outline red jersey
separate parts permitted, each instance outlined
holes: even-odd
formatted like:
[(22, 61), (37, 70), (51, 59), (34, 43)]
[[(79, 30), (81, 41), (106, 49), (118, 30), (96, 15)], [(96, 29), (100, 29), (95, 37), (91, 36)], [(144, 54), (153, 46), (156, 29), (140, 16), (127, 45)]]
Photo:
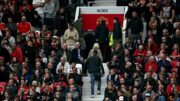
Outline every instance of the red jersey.
[[(136, 50), (133, 55), (135, 55), (133, 56), (137, 58), (136, 60), (137, 62), (141, 64), (143, 60), (146, 55), (146, 50), (141, 51), (138, 49), (136, 49)], [(140, 57), (138, 58), (136, 57)]]
[(158, 68), (158, 66), (157, 62), (153, 61), (155, 62), (148, 62), (150, 61), (146, 62), (145, 67), (145, 72), (148, 72), (149, 67), (151, 66), (153, 70), (153, 72), (157, 72)]
[(18, 47), (13, 51), (12, 51), (10, 55), (12, 56), (10, 57), (16, 57), (18, 61), (18, 63), (21, 63), (23, 60), (23, 55), (22, 50)]
[(17, 24), (17, 26), (19, 33), (23, 34), (24, 35), (28, 33), (30, 31), (31, 25), (29, 22), (21, 22)]

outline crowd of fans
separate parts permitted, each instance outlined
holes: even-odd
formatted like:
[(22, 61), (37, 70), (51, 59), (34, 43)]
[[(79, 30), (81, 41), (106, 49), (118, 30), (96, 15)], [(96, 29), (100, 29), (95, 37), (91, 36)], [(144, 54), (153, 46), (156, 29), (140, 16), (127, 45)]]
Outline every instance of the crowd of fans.
[[(82, 76), (86, 76), (87, 71), (86, 60), (92, 56), (94, 50), (97, 50), (97, 56), (99, 56), (102, 61), (107, 62), (108, 67), (110, 72), (107, 78), (107, 86), (104, 92), (104, 101), (180, 101), (180, 87), (179, 83), (180, 65), (180, 53), (179, 49), (180, 39), (180, 0), (117, 0), (117, 6), (124, 5), (128, 6), (128, 10), (126, 16), (128, 22), (126, 29), (121, 29), (119, 21), (116, 17), (114, 20), (113, 41), (109, 37), (110, 35), (107, 27), (103, 20), (100, 25), (98, 25), (94, 35), (92, 32), (82, 33), (82, 26), (81, 17), (75, 22), (73, 23), (75, 8), (80, 5), (80, 0), (71, 0), (72, 4), (68, 4), (67, 0), (0, 0), (0, 75), (0, 100), (3, 101), (80, 101), (82, 98), (82, 87), (83, 85)], [(126, 30), (127, 36), (125, 39), (125, 43), (123, 44), (121, 35), (123, 30)], [(111, 40), (114, 43), (110, 46), (108, 44)], [(84, 0), (84, 4), (86, 4), (87, 0)], [(143, 33), (147, 33), (146, 37)]]
[[(117, 43), (112, 50), (111, 59), (108, 63), (110, 73), (107, 78), (107, 87), (105, 90), (105, 95), (104, 100), (107, 101), (132, 101), (179, 101), (180, 99), (179, 71), (180, 63), (179, 59), (180, 55), (179, 47), (180, 41), (180, 29), (179, 16), (180, 2), (177, 0), (133, 0), (135, 1), (127, 0), (119, 0), (117, 5), (128, 5), (129, 7), (126, 17), (128, 21), (126, 29), (127, 36), (123, 45)], [(144, 37), (144, 31), (147, 32), (147, 36)]]

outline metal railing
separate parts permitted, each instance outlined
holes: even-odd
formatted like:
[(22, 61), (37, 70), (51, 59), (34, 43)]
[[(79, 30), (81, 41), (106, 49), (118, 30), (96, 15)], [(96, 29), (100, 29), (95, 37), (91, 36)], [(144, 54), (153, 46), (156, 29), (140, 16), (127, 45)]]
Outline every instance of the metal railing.
[(107, 6), (111, 5), (112, 6), (116, 6), (116, 1), (88, 1), (88, 6), (93, 6), (94, 5), (98, 6), (99, 5), (104, 6), (108, 5)]

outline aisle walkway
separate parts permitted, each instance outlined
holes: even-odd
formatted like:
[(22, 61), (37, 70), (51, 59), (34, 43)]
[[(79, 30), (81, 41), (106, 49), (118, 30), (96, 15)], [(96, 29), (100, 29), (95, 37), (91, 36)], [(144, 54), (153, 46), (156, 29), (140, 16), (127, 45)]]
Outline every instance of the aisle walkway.
[(90, 77), (89, 76), (85, 77), (83, 77), (83, 82), (84, 82), (83, 86), (83, 90), (82, 101), (102, 101), (104, 97), (104, 91), (107, 84), (106, 83), (106, 78), (109, 72), (108, 67), (107, 69), (107, 64), (105, 63), (103, 63), (104, 68), (105, 72), (105, 73), (104, 77), (102, 77), (101, 81), (102, 79), (101, 86), (101, 95), (97, 95), (96, 91), (97, 93), (97, 83), (95, 86), (95, 98), (91, 98), (91, 94), (90, 91), (91, 93), (90, 86), (91, 88), (90, 81)]

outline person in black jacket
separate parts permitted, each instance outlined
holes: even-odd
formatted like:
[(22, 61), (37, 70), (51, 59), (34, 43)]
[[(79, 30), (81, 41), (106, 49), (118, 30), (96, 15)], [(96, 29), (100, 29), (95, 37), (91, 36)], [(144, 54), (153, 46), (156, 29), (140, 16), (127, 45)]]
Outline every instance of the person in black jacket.
[(9, 78), (9, 69), (8, 71), (9, 67), (5, 64), (4, 63), (4, 57), (1, 56), (0, 59), (0, 82), (7, 82)]
[(103, 101), (105, 101), (105, 98), (109, 98), (110, 100), (111, 101), (116, 101), (117, 93), (116, 92), (116, 88), (114, 86), (113, 81), (109, 81), (106, 88), (105, 87), (104, 97), (105, 97)]
[(37, 49), (33, 46), (33, 42), (30, 40), (29, 39), (27, 46), (25, 46), (25, 55), (29, 60), (30, 65), (33, 66), (35, 64), (36, 52)]
[(81, 49), (80, 42), (76, 42), (75, 44), (75, 48), (73, 49), (71, 53), (72, 57), (71, 56), (71, 61), (73, 61), (77, 63), (82, 63), (80, 64), (84, 63), (85, 56), (84, 55), (84, 51), (85, 50)]
[(103, 76), (104, 74), (104, 69), (102, 65), (102, 61), (101, 61), (100, 57), (97, 56), (97, 50), (94, 50), (93, 53), (94, 55), (91, 57), (87, 59), (86, 64), (87, 67), (90, 74), (91, 84), (91, 97), (94, 98), (94, 89), (95, 81), (98, 81), (98, 84), (97, 93), (100, 94), (101, 86), (101, 69), (102, 71)]
[(57, 31), (58, 36), (63, 36), (64, 33), (67, 28), (67, 16), (63, 7), (61, 7), (57, 13), (56, 11), (55, 22), (56, 20), (55, 25), (55, 27)]
[(123, 41), (122, 40), (122, 31), (120, 23), (118, 18), (115, 17), (114, 20), (113, 35), (113, 37), (114, 43), (119, 42)]
[(10, 55), (8, 51), (4, 48), (0, 46), (0, 57), (1, 55), (4, 59), (4, 61), (5, 63), (10, 62)]
[(141, 37), (143, 30), (143, 23), (141, 19), (139, 19), (136, 11), (132, 12), (132, 17), (128, 23), (126, 29), (127, 31), (128, 29), (128, 33), (129, 31), (130, 29), (130, 33), (127, 34), (130, 34), (127, 36), (129, 36), (131, 41), (135, 40), (133, 39), (141, 38)]
[(81, 47), (80, 42), (76, 42), (75, 44), (75, 48), (72, 50), (71, 55), (72, 55), (71, 58), (71, 62), (74, 62), (82, 64), (82, 70), (83, 74), (86, 74), (87, 68), (84, 67), (85, 59), (85, 54), (83, 49), (81, 49)]
[(106, 21), (104, 20), (102, 20), (100, 24), (96, 27), (96, 41), (100, 44), (100, 48), (103, 56), (106, 56), (108, 54), (105, 54), (106, 49), (105, 51), (106, 47), (107, 49), (108, 43), (108, 37), (109, 31), (107, 26), (106, 25)]

